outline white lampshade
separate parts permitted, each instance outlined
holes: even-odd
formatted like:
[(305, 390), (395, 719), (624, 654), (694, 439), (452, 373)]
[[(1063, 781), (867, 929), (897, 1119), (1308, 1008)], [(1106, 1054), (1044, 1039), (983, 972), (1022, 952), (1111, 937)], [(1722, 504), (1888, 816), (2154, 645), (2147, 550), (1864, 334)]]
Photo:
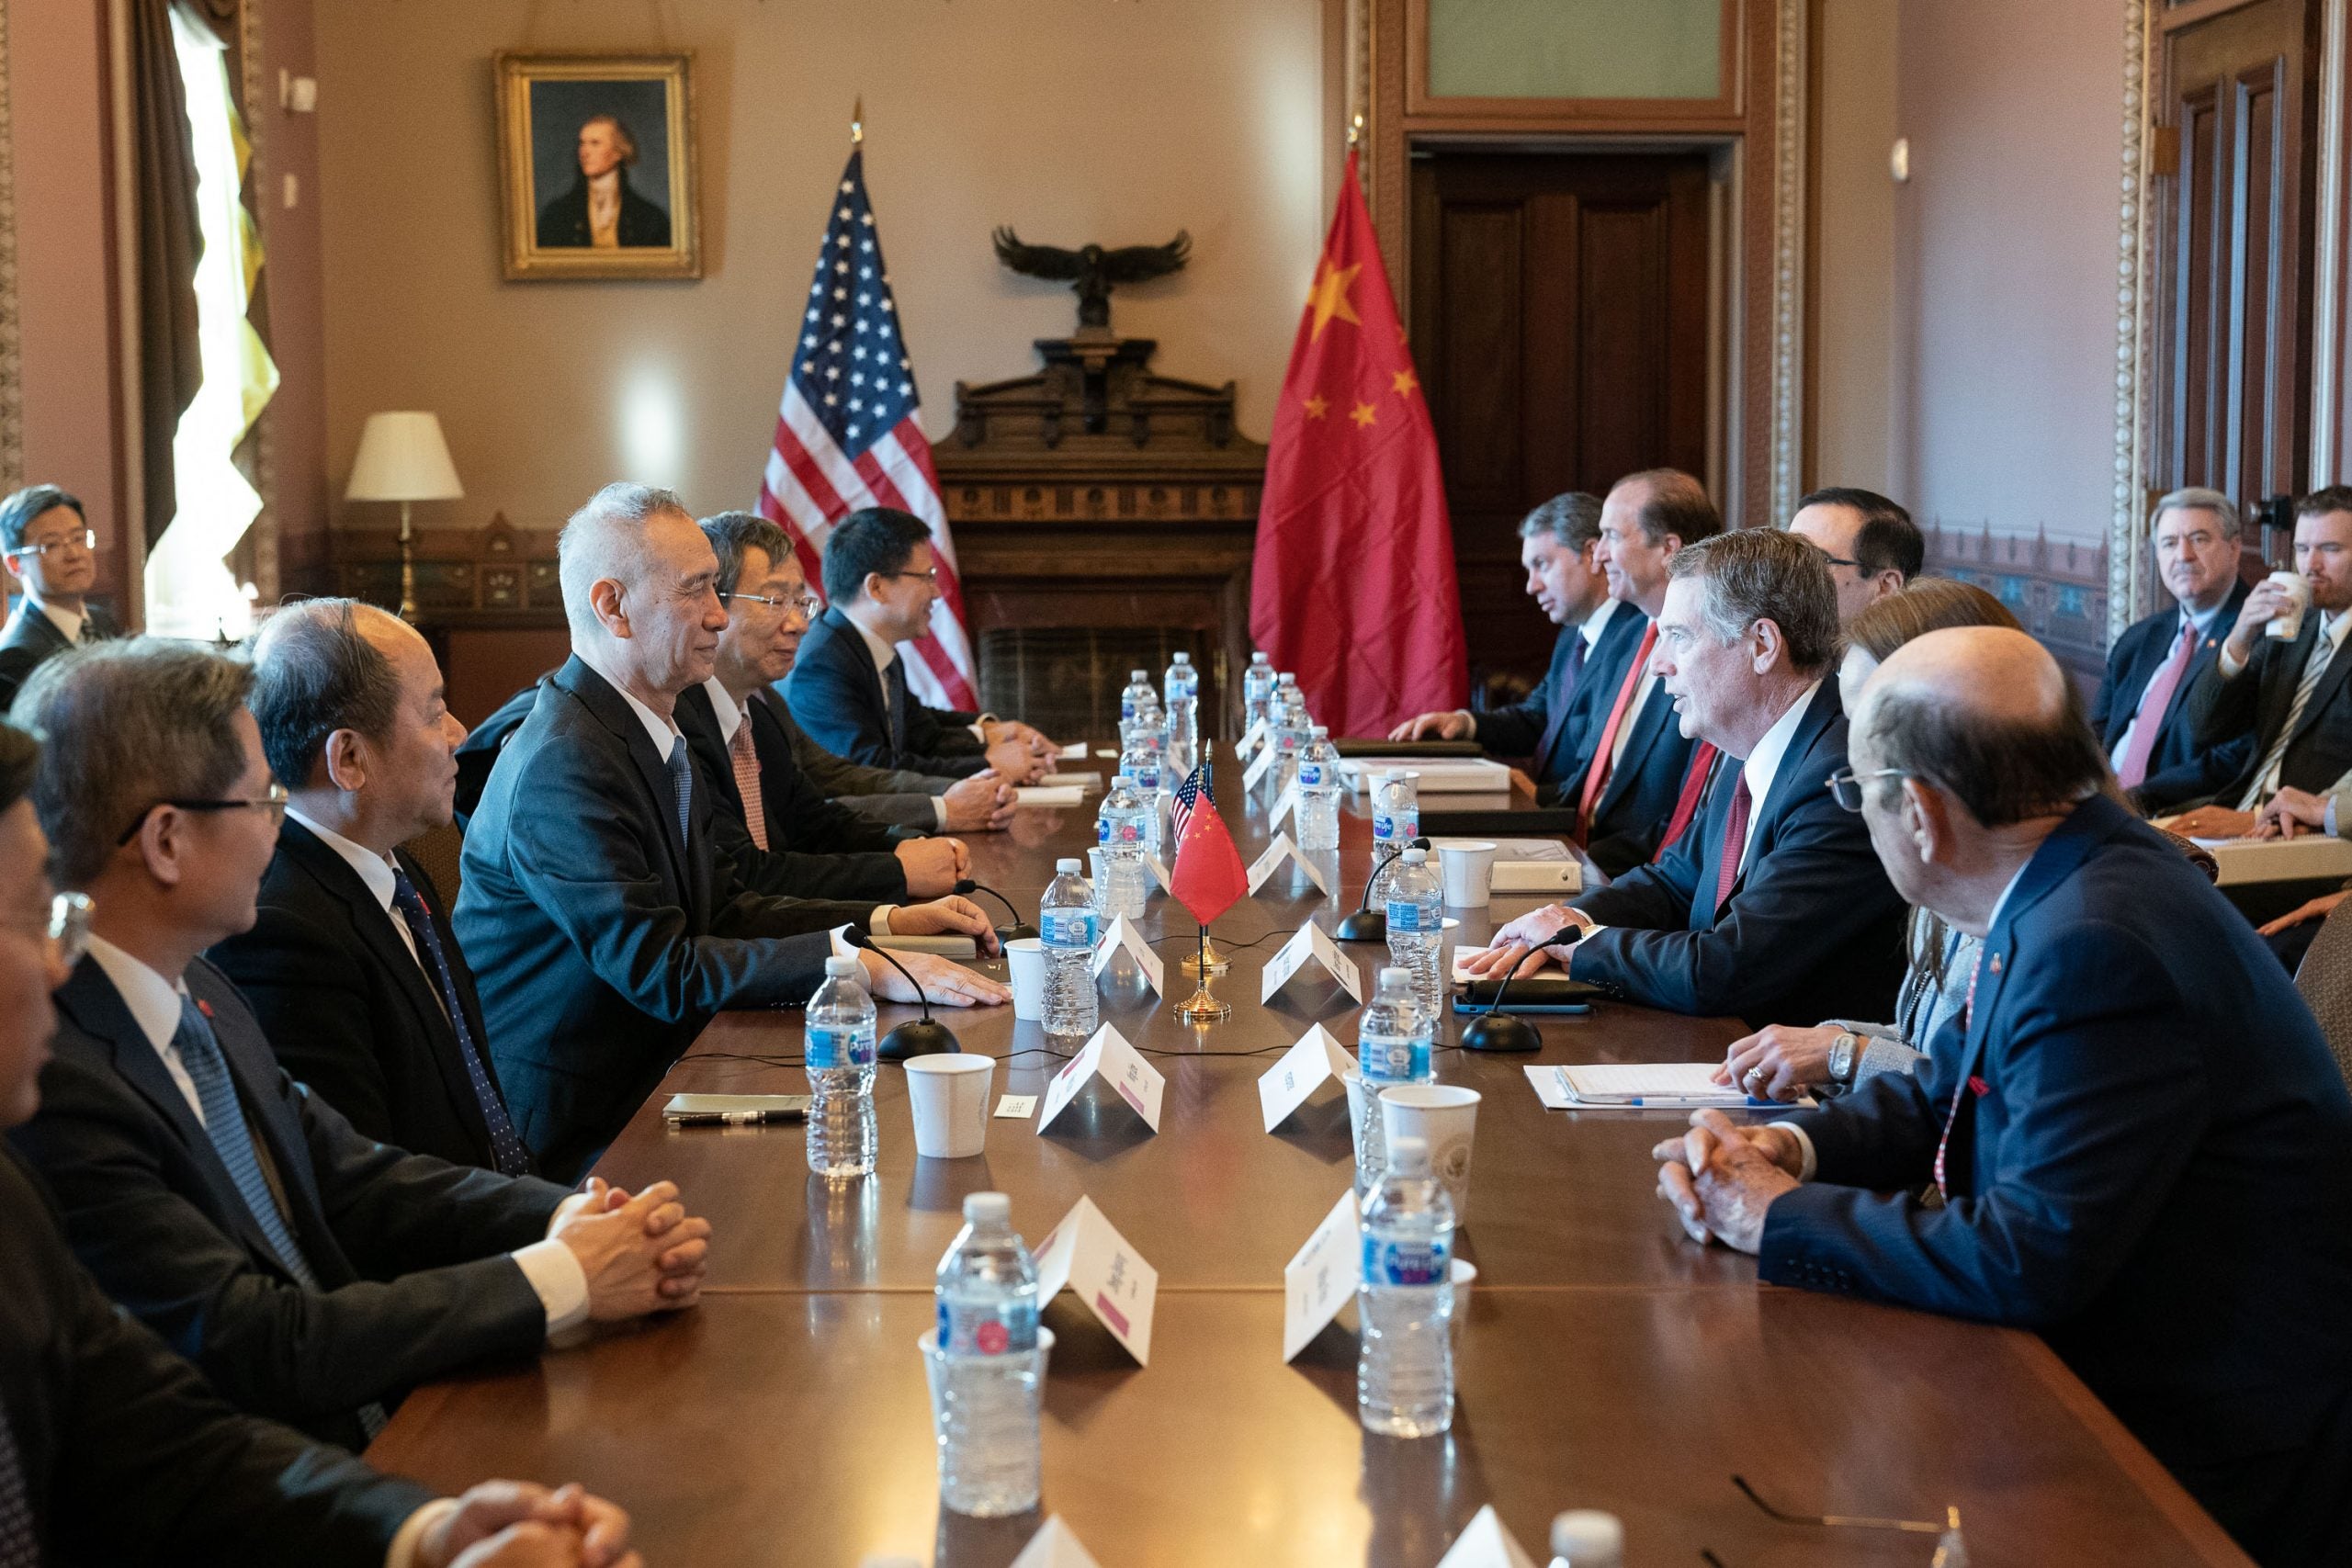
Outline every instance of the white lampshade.
[(371, 414), (366, 423), (345, 493), (346, 501), (406, 502), (459, 499), (464, 495), (435, 414), (428, 412), (389, 412)]

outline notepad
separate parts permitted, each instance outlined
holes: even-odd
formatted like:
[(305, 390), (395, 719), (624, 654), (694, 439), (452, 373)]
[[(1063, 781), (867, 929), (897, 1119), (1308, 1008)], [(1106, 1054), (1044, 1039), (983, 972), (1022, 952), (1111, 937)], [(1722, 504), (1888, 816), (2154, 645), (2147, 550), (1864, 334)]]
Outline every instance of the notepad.
[(1653, 1064), (1595, 1064), (1555, 1067), (1570, 1104), (1602, 1106), (1742, 1107), (1749, 1104), (1749, 1097), (1738, 1088), (1717, 1084), (1712, 1079), (1719, 1062)]
[(1087, 743), (1081, 740), (1068, 743), (1059, 748), (1058, 758), (1064, 761), (1075, 761), (1083, 759), (1087, 754)]
[(1084, 792), (1079, 785), (1063, 786), (1020, 786), (1015, 789), (1016, 806), (1027, 807), (1073, 807), (1081, 805)]

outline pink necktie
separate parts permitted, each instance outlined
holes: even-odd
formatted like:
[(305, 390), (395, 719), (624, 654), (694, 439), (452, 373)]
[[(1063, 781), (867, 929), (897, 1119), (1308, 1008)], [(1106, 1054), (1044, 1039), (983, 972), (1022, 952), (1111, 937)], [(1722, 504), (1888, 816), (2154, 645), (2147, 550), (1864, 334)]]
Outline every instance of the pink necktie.
[(753, 842), (762, 852), (770, 849), (760, 782), (760, 766), (754, 745), (751, 715), (744, 713), (729, 742), (730, 762), (743, 807), (747, 826)]
[(1752, 796), (1742, 766), (1729, 807), (1714, 897), (1714, 909), (1718, 915), (1738, 877), (1747, 839)]
[(2199, 636), (2196, 624), (2184, 618), (2181, 634), (2167, 662), (2155, 672), (2143, 693), (2132, 726), (2131, 739), (2118, 770), (2118, 781), (2124, 789), (2136, 788), (2145, 781), (2149, 762), (2165, 715), (2194, 657)]

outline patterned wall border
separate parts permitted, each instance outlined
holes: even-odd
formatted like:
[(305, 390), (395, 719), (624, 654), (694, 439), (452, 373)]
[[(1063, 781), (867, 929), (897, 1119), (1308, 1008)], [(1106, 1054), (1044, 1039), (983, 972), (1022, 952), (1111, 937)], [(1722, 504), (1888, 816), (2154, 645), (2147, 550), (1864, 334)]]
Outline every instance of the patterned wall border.
[(21, 345), (18, 322), (16, 209), (13, 161), (13, 122), (9, 86), (9, 57), (6, 6), (0, 3), (0, 491), (12, 491), (21, 483), (24, 473)]
[(1973, 582), (2000, 599), (2031, 634), (2084, 682), (2094, 687), (2103, 671), (2113, 599), (2111, 568), (2116, 552), (2108, 541), (2052, 540), (2042, 526), (2030, 531), (1996, 529), (1988, 520), (1925, 519), (1929, 574)]
[(2151, 415), (2147, 372), (2152, 359), (2154, 320), (2148, 305), (2154, 279), (2153, 227), (2150, 219), (2151, 183), (2146, 159), (2154, 95), (2150, 81), (2152, 14), (2145, 0), (2123, 0), (2124, 42), (2121, 73), (2121, 159), (2117, 276), (2117, 332), (2113, 504), (2108, 556), (2107, 630), (2110, 639), (2145, 612), (2151, 590), (2143, 553), (2142, 519)]
[(1770, 431), (1764, 516), (1775, 520), (1789, 518), (1803, 490), (1805, 235), (1807, 141), (1808, 9), (1805, 0), (1780, 0), (1775, 62), (1776, 103), (1774, 145)]

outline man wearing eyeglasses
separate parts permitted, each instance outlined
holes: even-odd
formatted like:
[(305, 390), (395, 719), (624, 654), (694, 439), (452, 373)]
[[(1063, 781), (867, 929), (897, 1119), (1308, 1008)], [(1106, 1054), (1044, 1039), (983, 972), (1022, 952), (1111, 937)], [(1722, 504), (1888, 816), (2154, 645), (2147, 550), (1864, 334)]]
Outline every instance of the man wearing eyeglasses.
[(1846, 725), (1834, 663), (1839, 650), (1835, 589), (1819, 549), (1781, 531), (1753, 528), (1718, 536), (1680, 548), (1670, 562), (1653, 662), (1687, 737), (1718, 747), (1726, 761), (1701, 816), (1665, 855), (1566, 905), (1554, 905), (1509, 923), (1466, 967), (1487, 976), (1558, 962), (1571, 976), (1649, 1006), (1702, 1016), (1739, 1015), (1754, 1027), (1838, 1017), (1886, 1017), (1905, 965), (1901, 933), (1905, 908), (1878, 862), (1860, 819), (1835, 799), (1824, 782), (1846, 764)]
[(77, 498), (52, 485), (34, 485), (0, 499), (0, 557), (21, 598), (0, 632), (0, 712), (4, 712), (27, 677), (42, 660), (65, 649), (118, 637), (120, 630), (107, 612), (85, 599), (96, 580), (95, 538)]
[(62, 1017), (37, 1115), (10, 1137), (55, 1193), (73, 1247), (107, 1292), (194, 1362), (231, 1401), (352, 1449), (365, 1445), (410, 1387), (478, 1364), (530, 1356), (579, 1325), (677, 1310), (698, 1299), (709, 1225), (685, 1214), (667, 1182), (631, 1196), (594, 1185), (585, 1193), (412, 1154), (368, 1138), (281, 1068), (243, 995), (199, 953), (251, 924), (288, 796), (272, 779), (248, 699), (249, 667), (193, 645), (141, 639), (75, 650), (36, 671), (18, 706), (45, 742), (32, 796), (61, 880), (96, 904), (88, 953), (56, 995)]
[(1864, 489), (1831, 486), (1803, 496), (1788, 525), (1788, 531), (1815, 544), (1827, 558), (1838, 596), (1839, 624), (1844, 626), (1871, 604), (1902, 589), (1925, 568), (1925, 540), (1906, 510), (1888, 498)]
[(1057, 748), (1033, 728), (990, 716), (934, 709), (911, 696), (899, 645), (924, 637), (938, 593), (936, 568), (926, 524), (905, 512), (877, 507), (854, 512), (834, 525), (826, 539), (822, 579), (831, 604), (808, 630), (784, 691), (794, 717), (826, 750), (865, 765), (962, 777), (990, 768), (1009, 784), (1023, 784), (1050, 770)]

